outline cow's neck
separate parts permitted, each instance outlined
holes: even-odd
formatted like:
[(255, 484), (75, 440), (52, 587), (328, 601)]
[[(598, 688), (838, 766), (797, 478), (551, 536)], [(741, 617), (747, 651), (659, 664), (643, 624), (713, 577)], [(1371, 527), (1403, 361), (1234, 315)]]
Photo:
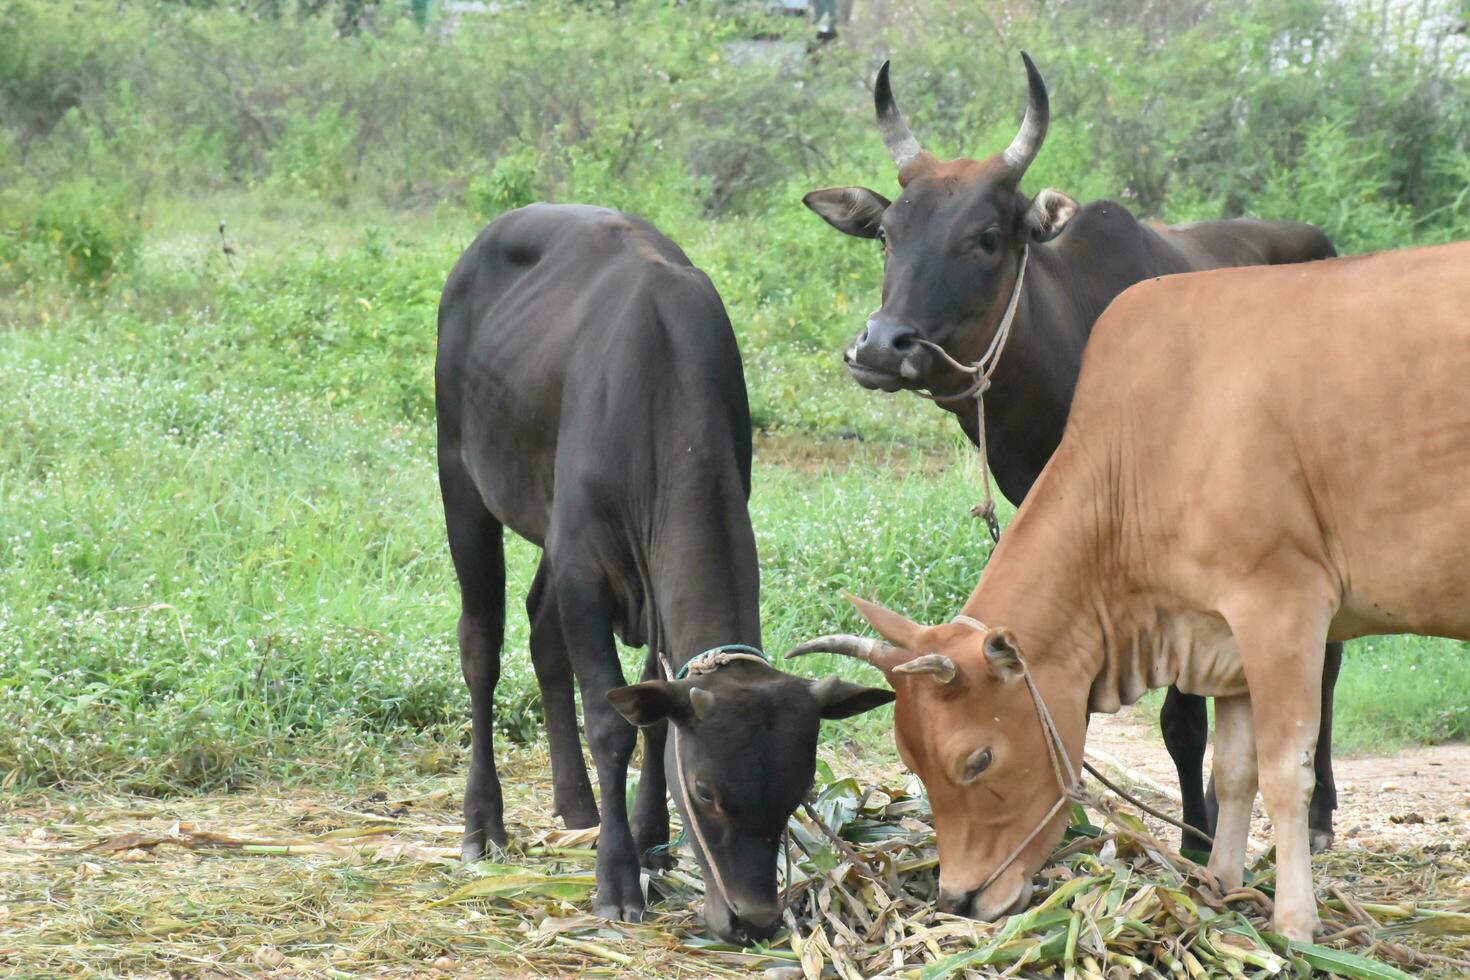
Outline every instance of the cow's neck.
[(964, 608), (964, 613), (992, 626), (1011, 630), (1054, 713), (1110, 712), (1173, 679), (1161, 672), (1172, 658), (1159, 655), (1167, 636), (1167, 625), (1131, 592), (1128, 547), (1117, 530), (1130, 525), (1132, 514), (1120, 522), (1118, 514), (1087, 502), (1119, 500), (1107, 465), (1093, 465), (1089, 450), (1067, 446), (1038, 483), (992, 555), (979, 583)]
[(760, 648), (759, 577), (755, 540), (740, 479), (734, 472), (713, 479), (708, 472), (690, 473), (681, 481), (676, 466), (662, 483), (661, 492), (667, 503), (653, 505), (658, 514), (679, 514), (679, 520), (650, 519), (645, 551), (648, 570), (649, 605), (658, 631), (652, 636), (676, 669), (698, 653), (723, 644), (744, 644)]
[[(986, 440), (990, 467), (1002, 494), (1019, 507), (1059, 445), (1081, 367), (1082, 356), (1093, 325), (1114, 297), (1146, 276), (1142, 264), (1115, 261), (1088, 264), (1085, 274), (1079, 274), (1077, 253), (1091, 246), (1089, 228), (1078, 228), (1080, 240), (1032, 246), (1015, 322), (985, 398)], [(977, 442), (977, 410), (973, 399), (940, 403), (957, 416), (970, 441)]]

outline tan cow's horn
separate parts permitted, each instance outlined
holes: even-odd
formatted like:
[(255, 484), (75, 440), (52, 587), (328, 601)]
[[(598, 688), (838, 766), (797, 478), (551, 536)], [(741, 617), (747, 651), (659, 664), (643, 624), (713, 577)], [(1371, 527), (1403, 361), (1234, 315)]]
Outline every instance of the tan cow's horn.
[(875, 83), (874, 96), (878, 125), (886, 146), (899, 171), (923, 152), (897, 107), (891, 89), (889, 77), (889, 62), (885, 61), (879, 70)]
[(1049, 124), (1049, 97), (1045, 83), (1038, 69), (1028, 54), (1024, 50), (1021, 54), (1028, 75), (1029, 97), (1028, 106), (1019, 131), (1008, 148), (1003, 152), (1003, 161), (1018, 182), (1037, 155), (1045, 139)]
[(792, 658), (815, 653), (831, 653), (851, 657), (879, 667), (879, 658), (895, 648), (876, 639), (847, 634), (833, 634), (818, 637), (801, 644), (786, 653), (785, 658)]
[(893, 668), (894, 673), (915, 674), (930, 674), (940, 683), (949, 684), (955, 679), (957, 671), (954, 663), (949, 657), (938, 654), (926, 654)]

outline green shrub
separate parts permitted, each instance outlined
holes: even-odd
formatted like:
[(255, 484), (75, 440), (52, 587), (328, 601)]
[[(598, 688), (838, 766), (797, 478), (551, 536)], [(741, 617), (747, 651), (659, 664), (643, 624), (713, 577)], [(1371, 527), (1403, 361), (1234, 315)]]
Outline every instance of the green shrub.
[(135, 261), (142, 233), (137, 214), (126, 203), (127, 196), (121, 186), (104, 186), (87, 177), (60, 184), (32, 197), (14, 191), (4, 199), (4, 217), (0, 219), (0, 264), (18, 286), (35, 279), (59, 279), (86, 290), (104, 290), (117, 276), (127, 271)]
[(353, 146), (357, 132), (357, 122), (352, 114), (330, 105), (315, 111), (303, 109), (288, 114), (285, 130), (272, 151), (270, 183), (284, 189), (305, 191), (324, 200), (341, 205), (347, 204), (356, 177)]
[(539, 154), (530, 146), (514, 146), (497, 158), (488, 171), (472, 178), (465, 189), (464, 203), (478, 222), (487, 223), (502, 213), (531, 204), (541, 198), (538, 188), (538, 177), (542, 164)]
[(1309, 221), (1321, 227), (1342, 252), (1358, 252), (1392, 247), (1415, 237), (1415, 224), (1411, 207), (1395, 199), (1384, 160), (1388, 150), (1351, 135), (1344, 124), (1322, 121), (1307, 132), (1297, 168), (1274, 167), (1265, 177), (1264, 185), (1252, 205), (1258, 216)]

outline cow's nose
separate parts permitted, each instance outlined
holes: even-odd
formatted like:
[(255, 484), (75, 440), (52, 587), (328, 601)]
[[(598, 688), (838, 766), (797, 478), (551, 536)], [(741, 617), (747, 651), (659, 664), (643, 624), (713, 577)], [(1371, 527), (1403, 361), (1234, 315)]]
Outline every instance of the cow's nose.
[(851, 348), (852, 357), (860, 365), (879, 370), (897, 371), (897, 366), (904, 358), (919, 350), (917, 331), (906, 324), (876, 314), (866, 322), (865, 328)]
[(733, 936), (740, 945), (747, 945), (769, 939), (777, 932), (780, 924), (780, 914), (777, 908), (750, 908), (742, 907), (740, 912), (732, 916), (731, 927)]
[(964, 917), (971, 917), (974, 896), (973, 892), (952, 893), (941, 891), (938, 897), (937, 905), (939, 910), (948, 914)]

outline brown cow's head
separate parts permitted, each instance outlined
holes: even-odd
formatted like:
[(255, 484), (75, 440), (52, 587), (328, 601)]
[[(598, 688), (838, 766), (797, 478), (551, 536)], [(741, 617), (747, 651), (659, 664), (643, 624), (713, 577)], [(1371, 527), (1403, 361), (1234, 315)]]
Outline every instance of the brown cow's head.
[[(607, 697), (628, 721), (641, 727), (667, 722), (674, 728), (665, 744), (665, 765), (670, 791), (681, 814), (687, 837), (705, 876), (705, 921), (718, 936), (742, 945), (771, 937), (779, 926), (781, 911), (776, 878), (779, 843), (789, 817), (810, 791), (814, 780), (818, 731), (822, 720), (846, 718), (893, 701), (892, 691), (853, 684), (835, 676), (808, 681), (762, 664), (734, 663), (695, 678), (650, 681), (612, 690)], [(691, 815), (679, 787), (680, 772), (687, 792)], [(719, 873), (718, 885), (711, 864)]]
[[(824, 651), (854, 656), (880, 668), (896, 692), (895, 723), (897, 745), (904, 763), (924, 781), (932, 806), (941, 862), (939, 907), (946, 912), (989, 920), (1023, 909), (1031, 896), (1031, 881), (1065, 830), (1068, 810), (1063, 806), (988, 888), (981, 886), (1043, 820), (1061, 793), (1014, 637), (1005, 629), (980, 630), (956, 623), (925, 628), (881, 607), (853, 598), (853, 603), (888, 643), (851, 636), (826, 636), (798, 647), (787, 656)], [(1051, 707), (1071, 759), (1080, 759), (1085, 713), (1072, 704), (1051, 702)]]
[(1022, 176), (1041, 148), (1049, 121), (1048, 92), (1034, 62), (1023, 52), (1031, 99), (1019, 132), (1007, 150), (982, 161), (963, 159), (941, 162), (918, 145), (893, 100), (887, 62), (879, 70), (874, 91), (879, 128), (897, 168), (901, 192), (896, 202), (864, 187), (827, 188), (807, 193), (803, 202), (837, 229), (853, 236), (879, 239), (884, 249), (883, 304), (843, 353), (850, 373), (862, 386), (887, 390), (926, 388), (940, 396), (965, 390), (971, 380), (948, 365), (922, 342), (937, 344), (958, 362), (977, 362), (989, 345), (1015, 285), (1023, 246), (1055, 237), (1077, 209), (1076, 201), (1059, 192), (1047, 189), (1031, 201), (1018, 189)]

